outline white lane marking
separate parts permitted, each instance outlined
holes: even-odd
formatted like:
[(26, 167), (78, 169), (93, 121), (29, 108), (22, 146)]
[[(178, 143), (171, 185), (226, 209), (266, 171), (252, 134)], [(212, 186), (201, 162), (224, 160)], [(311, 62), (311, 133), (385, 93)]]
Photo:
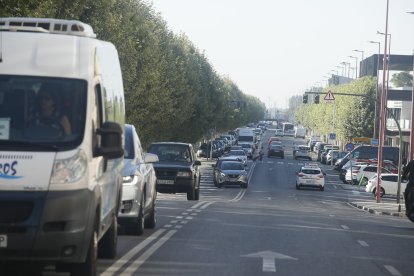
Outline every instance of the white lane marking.
[(123, 276), (129, 276), (133, 275), (144, 262), (158, 249), (167, 241), (178, 231), (176, 230), (170, 230), (154, 244), (149, 248), (137, 259), (129, 266), (125, 269), (126, 270), (119, 275)]
[(177, 225), (173, 228), (180, 229), (184, 226), (180, 225)]
[(335, 215), (331, 214), (330, 213), (329, 217), (335, 217)]
[(166, 229), (159, 229), (150, 236), (133, 248), (120, 258), (112, 265), (105, 270), (101, 275), (102, 276), (110, 276), (126, 263), (130, 260), (138, 253), (149, 244), (158, 238), (162, 233), (166, 231)]
[(202, 202), (199, 202), (191, 207), (193, 209), (195, 209), (199, 207), (199, 206), (204, 204), (206, 202), (200, 201)]
[(276, 270), (275, 259), (268, 259), (264, 258), (263, 260), (262, 267), (262, 271), (265, 272), (276, 272)]
[(189, 216), (188, 216), (183, 219), (190, 220), (194, 218), (190, 216)]
[[(210, 202), (208, 202), (203, 206), (202, 206), (199, 208), (204, 210), (205, 209), (214, 203), (214, 201)], [(199, 212), (201, 211), (199, 210), (195, 210)]]
[(234, 201), (232, 202), (238, 201), (242, 199), (246, 191), (246, 189), (243, 189), (232, 199), (228, 201)]
[(341, 225), (341, 229), (342, 228), (345, 230), (349, 230), (350, 228), (349, 227), (345, 225)]
[(369, 246), (365, 241), (359, 240), (358, 241), (358, 242), (361, 246), (365, 247), (369, 247)]
[(401, 276), (400, 272), (392, 266), (390, 265), (384, 265), (384, 267), (392, 274), (390, 275), (397, 276)]

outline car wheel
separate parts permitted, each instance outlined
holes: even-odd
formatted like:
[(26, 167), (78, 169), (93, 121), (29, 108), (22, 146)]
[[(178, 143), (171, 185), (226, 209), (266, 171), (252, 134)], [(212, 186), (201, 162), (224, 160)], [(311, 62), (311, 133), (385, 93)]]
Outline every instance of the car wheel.
[(143, 209), (144, 203), (144, 198), (142, 195), (140, 202), (140, 206), (138, 211), (138, 215), (136, 219), (135, 225), (131, 226), (130, 226), (126, 229), (129, 234), (139, 235), (137, 236), (139, 236), (143, 234), (145, 225), (144, 224), (144, 207)]
[(191, 190), (187, 191), (187, 200), (195, 200), (195, 195), (196, 191), (195, 187), (192, 187)]
[(149, 216), (146, 218), (144, 224), (145, 228), (154, 229), (156, 225), (156, 211), (155, 200), (154, 200), (151, 208)]
[[(385, 193), (385, 191), (383, 187), (381, 187), (381, 190), (380, 197), (384, 197), (383, 196)], [(373, 192), (374, 197), (376, 197), (376, 187), (375, 189), (374, 187)]]
[(320, 191), (324, 191), (324, 187), (322, 187), (321, 186)]
[(98, 235), (96, 227), (93, 231), (89, 246), (88, 247), (88, 251), (86, 259), (84, 263), (80, 263), (74, 264), (71, 270), (71, 275), (97, 276), (97, 261), (98, 239)]
[(195, 190), (195, 196), (194, 200), (199, 200), (200, 188), (199, 188)]
[(300, 190), (300, 186), (296, 184), (296, 189), (299, 190)]

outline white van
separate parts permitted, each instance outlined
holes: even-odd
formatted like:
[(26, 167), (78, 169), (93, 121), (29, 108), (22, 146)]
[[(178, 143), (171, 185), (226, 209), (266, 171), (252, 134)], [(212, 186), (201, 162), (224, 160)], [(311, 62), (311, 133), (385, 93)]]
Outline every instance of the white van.
[(0, 218), (0, 261), (38, 261), (42, 263), (54, 263), (58, 269), (68, 270), (74, 275), (96, 275), (97, 252), (101, 258), (115, 258), (117, 243), (117, 220), (122, 186), (124, 114), (124, 96), (121, 70), (117, 52), (113, 44), (96, 39), (91, 26), (78, 21), (32, 18), (0, 18)]

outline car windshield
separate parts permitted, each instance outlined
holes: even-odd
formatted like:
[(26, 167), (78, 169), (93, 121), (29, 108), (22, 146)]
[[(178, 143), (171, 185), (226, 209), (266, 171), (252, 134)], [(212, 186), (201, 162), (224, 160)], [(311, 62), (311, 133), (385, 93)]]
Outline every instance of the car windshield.
[(231, 150), (229, 153), (229, 155), (238, 156), (244, 156), (245, 154), (246, 153), (242, 150)]
[(0, 131), (0, 149), (10, 149), (14, 147), (17, 150), (30, 150), (42, 145), (51, 145), (56, 151), (73, 148), (80, 144), (83, 138), (85, 125), (86, 109), (87, 83), (82, 80), (23, 76), (3, 75), (0, 78)]
[(244, 166), (239, 162), (223, 162), (221, 165), (221, 169), (224, 170), (244, 170)]
[(304, 168), (306, 169), (302, 169), (302, 172), (305, 174), (310, 174), (314, 175), (322, 173), (321, 172), (321, 171), (317, 169), (312, 169)]
[(150, 153), (157, 154), (159, 159), (159, 162), (167, 162), (171, 161), (178, 162), (192, 162), (191, 157), (191, 155), (188, 147), (184, 145), (174, 144), (155, 144), (151, 145), (148, 151)]

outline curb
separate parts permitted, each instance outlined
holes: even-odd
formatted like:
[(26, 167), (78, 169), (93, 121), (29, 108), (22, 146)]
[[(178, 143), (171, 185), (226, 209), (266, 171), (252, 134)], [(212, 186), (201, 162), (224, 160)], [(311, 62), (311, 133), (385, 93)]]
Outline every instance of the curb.
[(403, 218), (406, 217), (405, 213), (403, 212), (382, 211), (379, 211), (369, 207), (362, 205), (356, 204), (358, 203), (354, 203), (350, 202), (349, 205), (368, 212), (372, 214), (379, 215), (387, 215), (392, 216), (399, 217)]

